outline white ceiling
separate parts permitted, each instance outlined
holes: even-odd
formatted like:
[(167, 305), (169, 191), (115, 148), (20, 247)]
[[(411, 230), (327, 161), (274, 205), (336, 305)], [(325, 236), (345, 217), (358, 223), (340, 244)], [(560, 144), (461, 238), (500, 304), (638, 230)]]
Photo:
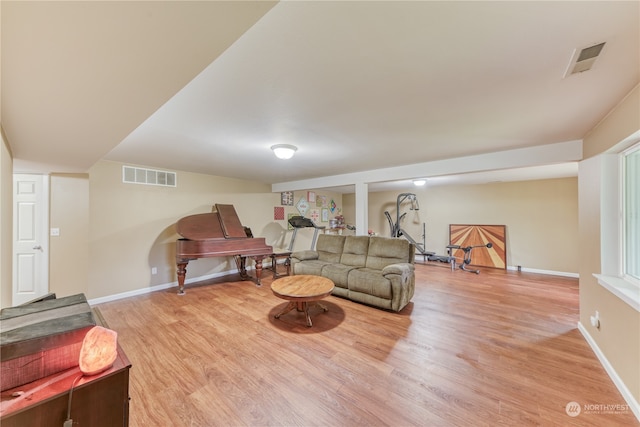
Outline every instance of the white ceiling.
[[(640, 3), (635, 1), (505, 2), (286, 1), (282, 2), (41, 2), (2, 2), (2, 124), (12, 149), (16, 169), (61, 172), (85, 171), (100, 159), (260, 181), (284, 186), (324, 177), (420, 164), (425, 166), (419, 175), (430, 176), (429, 164), (446, 159), (480, 156), (502, 151), (557, 144), (582, 139), (640, 80)], [(448, 176), (442, 173), (430, 182), (481, 182), (577, 175), (576, 159), (559, 157), (513, 169), (504, 166), (499, 171)], [(563, 78), (574, 50), (606, 41), (606, 46), (591, 71)], [(277, 143), (295, 144), (299, 150), (291, 161), (276, 160), (269, 147)], [(393, 182), (419, 177), (410, 168), (390, 177)], [(348, 179), (342, 188), (351, 192)], [(378, 183), (372, 189), (386, 188)]]

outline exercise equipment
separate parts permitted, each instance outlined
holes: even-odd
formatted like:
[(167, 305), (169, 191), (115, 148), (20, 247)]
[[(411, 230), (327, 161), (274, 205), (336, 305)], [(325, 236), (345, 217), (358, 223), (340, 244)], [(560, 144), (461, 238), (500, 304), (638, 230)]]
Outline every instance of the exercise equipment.
[(293, 216), (288, 219), (288, 223), (293, 227), (293, 232), (291, 240), (287, 251), (292, 251), (294, 243), (297, 233), (298, 229), (303, 228), (307, 228), (312, 227), (315, 229), (311, 244), (310, 251), (314, 249), (317, 238), (318, 231), (326, 228), (323, 226), (319, 226), (314, 223), (311, 219), (300, 216)]
[[(488, 243), (484, 245), (475, 245), (463, 247), (459, 245), (448, 245), (447, 248), (449, 253), (451, 257), (455, 259), (452, 255), (454, 250), (463, 250), (464, 254), (463, 262), (461, 263), (459, 267), (461, 270), (477, 274), (479, 274), (481, 270), (471, 270), (466, 268), (467, 265), (471, 264), (471, 254), (473, 249), (483, 247), (492, 248), (492, 243)], [(456, 269), (455, 268), (455, 261), (452, 268)]]
[(434, 253), (429, 254), (431, 255), (426, 255), (425, 258), (428, 261), (436, 262), (449, 263), (451, 266), (451, 270), (455, 272), (457, 260), (456, 257), (455, 257), (451, 255), (451, 250), (449, 250), (449, 255), (438, 255)]
[(411, 203), (409, 210), (419, 210), (419, 206), (417, 196), (413, 193), (402, 193), (397, 196), (396, 207), (396, 219), (395, 224), (388, 210), (384, 212), (389, 224), (391, 231), (391, 237), (403, 237), (412, 243), (416, 249), (424, 258), (427, 261), (441, 262), (450, 264), (453, 272), (456, 268), (458, 259), (453, 255), (454, 250), (463, 250), (464, 256), (459, 266), (461, 270), (478, 274), (481, 271), (468, 269), (467, 267), (471, 262), (471, 255), (473, 248), (483, 247), (492, 248), (492, 242), (485, 245), (474, 245), (465, 247), (458, 245), (448, 245), (447, 248), (448, 255), (438, 255), (434, 252), (426, 250), (426, 238), (425, 223), (422, 224), (422, 243), (418, 242), (399, 225), (407, 212), (400, 214), (401, 206), (406, 201)]
[(395, 224), (387, 210), (384, 213), (389, 223), (391, 231), (391, 237), (403, 237), (413, 244), (418, 252), (424, 256), (432, 256), (436, 253), (425, 250), (425, 224), (423, 223), (422, 243), (417, 242), (411, 235), (401, 228), (400, 224), (402, 220), (406, 215), (406, 212), (400, 214), (401, 206), (407, 200), (411, 203), (410, 210), (420, 210), (417, 196), (413, 193), (402, 193), (397, 196), (396, 207), (396, 219)]

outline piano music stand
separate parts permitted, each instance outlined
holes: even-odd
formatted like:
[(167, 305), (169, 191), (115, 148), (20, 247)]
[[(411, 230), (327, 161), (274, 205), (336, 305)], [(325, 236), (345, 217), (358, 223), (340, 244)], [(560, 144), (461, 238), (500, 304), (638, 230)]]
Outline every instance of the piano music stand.
[(287, 251), (292, 251), (294, 243), (298, 229), (303, 228), (313, 227), (315, 230), (310, 249), (313, 250), (316, 242), (318, 231), (325, 228), (325, 226), (319, 226), (314, 223), (311, 219), (300, 216), (294, 216), (288, 219), (289, 224), (293, 227), (293, 232), (291, 240)]

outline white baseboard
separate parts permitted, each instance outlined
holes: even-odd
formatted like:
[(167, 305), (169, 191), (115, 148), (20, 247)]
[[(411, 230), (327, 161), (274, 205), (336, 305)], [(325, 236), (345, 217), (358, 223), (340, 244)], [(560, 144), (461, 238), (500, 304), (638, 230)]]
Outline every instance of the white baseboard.
[[(92, 306), (95, 305), (122, 299), (146, 294), (157, 291), (164, 290), (174, 287), (178, 287), (178, 281), (162, 284), (126, 292), (88, 300), (88, 304)], [(186, 284), (222, 277), (231, 274), (238, 273), (238, 269), (235, 270), (225, 271), (184, 280)], [(253, 268), (247, 268), (247, 270), (251, 270)]]
[[(579, 278), (579, 273), (565, 272), (555, 271), (549, 270), (535, 269), (522, 267), (520, 271), (525, 272), (541, 274), (560, 276), (567, 277), (575, 278)], [(506, 270), (514, 271), (518, 271), (518, 266), (508, 266)]]
[(631, 410), (640, 422), (640, 403), (636, 401), (634, 397), (617, 373), (606, 357), (599, 348), (597, 344), (583, 325), (578, 321), (578, 328), (598, 358), (601, 364), (620, 392)]

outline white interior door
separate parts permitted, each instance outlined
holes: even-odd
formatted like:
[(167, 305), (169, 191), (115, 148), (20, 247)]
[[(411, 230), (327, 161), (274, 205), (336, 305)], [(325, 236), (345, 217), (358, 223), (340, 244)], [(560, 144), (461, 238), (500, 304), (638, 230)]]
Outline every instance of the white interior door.
[(48, 175), (14, 174), (14, 194), (13, 267), (13, 290), (12, 305), (18, 305), (44, 295), (48, 293), (49, 283), (48, 261), (49, 257), (48, 250), (49, 243), (48, 238)]

